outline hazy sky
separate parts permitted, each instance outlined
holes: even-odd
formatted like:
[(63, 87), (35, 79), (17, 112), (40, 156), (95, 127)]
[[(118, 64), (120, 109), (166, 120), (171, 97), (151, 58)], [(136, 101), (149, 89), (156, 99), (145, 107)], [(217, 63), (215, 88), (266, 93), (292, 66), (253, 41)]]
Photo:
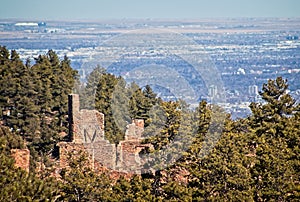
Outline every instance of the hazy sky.
[(44, 19), (113, 19), (136, 18), (176, 18), (185, 19), (208, 18), (231, 17), (300, 17), (300, 0), (0, 0), (0, 18)]

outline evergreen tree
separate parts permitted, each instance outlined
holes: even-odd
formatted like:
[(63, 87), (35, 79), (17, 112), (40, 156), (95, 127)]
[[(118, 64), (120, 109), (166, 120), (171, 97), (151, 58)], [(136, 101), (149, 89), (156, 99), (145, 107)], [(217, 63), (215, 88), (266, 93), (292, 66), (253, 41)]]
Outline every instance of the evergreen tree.
[(151, 184), (151, 180), (141, 178), (141, 176), (134, 175), (129, 180), (122, 177), (119, 178), (112, 188), (112, 194), (111, 196), (113, 200), (118, 201), (160, 201), (152, 194), (151, 193), (152, 186)]
[[(17, 52), (13, 50), (8, 54), (4, 47), (0, 47), (3, 53), (2, 64), (0, 69), (1, 77), (0, 81), (1, 85), (1, 90), (0, 102), (2, 117), (4, 124), (23, 137), (28, 141), (28, 145), (32, 150), (33, 157), (36, 150), (43, 150), (47, 147), (50, 152), (57, 141), (59, 132), (66, 131), (67, 125), (67, 97), (72, 91), (78, 73), (70, 68), (70, 62), (66, 56), (63, 61), (59, 61), (59, 59), (55, 52), (50, 50), (47, 55), (40, 55), (36, 60), (36, 64), (30, 66), (30, 61), (28, 58), (24, 66)], [(51, 145), (46, 145), (47, 142)]]
[(99, 66), (98, 66), (88, 75), (87, 80), (86, 86), (84, 88), (80, 93), (80, 98), (81, 108), (86, 109), (95, 109), (95, 96), (97, 91), (97, 87), (99, 82), (102, 75), (107, 73), (105, 69)]
[[(290, 95), (286, 93), (288, 86), (287, 81), (279, 77), (275, 80), (269, 80), (268, 83), (263, 85), (263, 88), (260, 94), (267, 103), (261, 104), (252, 103), (250, 106), (253, 114), (250, 118), (250, 125), (253, 132), (257, 136), (254, 136), (253, 141), (258, 146), (255, 150), (256, 159), (254, 160), (255, 166), (251, 168), (252, 176), (255, 181), (254, 185), (255, 189), (255, 199), (258, 200), (284, 200), (282, 201), (293, 199), (298, 195), (299, 197), (299, 188), (297, 194), (297, 184), (295, 176), (300, 176), (296, 173), (300, 170), (295, 169), (299, 164), (299, 157), (296, 156), (300, 150), (295, 147), (294, 143), (299, 143), (299, 138), (295, 137), (297, 130), (293, 124), (297, 124), (296, 117), (299, 106), (295, 104), (295, 100)], [(289, 143), (293, 141), (292, 145)]]
[(112, 107), (112, 102), (114, 90), (118, 83), (121, 78), (118, 78), (111, 74), (106, 73), (101, 76), (97, 86), (97, 89), (95, 99), (95, 108), (100, 112), (104, 114), (105, 114), (105, 135), (106, 139), (113, 143), (117, 144), (119, 141), (124, 139), (124, 133), (121, 128), (117, 125), (114, 119), (114, 114)]
[(163, 120), (159, 120), (163, 126), (161, 130), (158, 135), (152, 136), (154, 135), (148, 135), (146, 136), (151, 136), (145, 142), (150, 143), (154, 146), (155, 150), (159, 150), (163, 147), (167, 145), (172, 141), (173, 141), (178, 133), (180, 126), (181, 117), (181, 113), (179, 109), (180, 105), (180, 103), (179, 102), (167, 101), (164, 101), (160, 102), (161, 109), (163, 110), (164, 114)]
[(46, 201), (50, 199), (54, 200), (58, 197), (59, 193), (57, 187), (57, 183), (51, 178), (44, 180), (40, 179), (31, 172), (29, 173), (19, 168), (15, 168), (13, 159), (10, 156), (10, 150), (16, 148), (23, 148), (25, 144), (20, 138), (20, 137), (10, 132), (7, 128), (0, 126), (0, 162), (1, 160), (0, 169), (0, 201)]
[(2, 101), (2, 109), (8, 110), (9, 116), (4, 117), (5, 119), (6, 125), (18, 132), (21, 135), (25, 137), (30, 138), (31, 134), (35, 134), (39, 128), (37, 122), (38, 124), (38, 119), (37, 114), (39, 110), (39, 107), (35, 105), (33, 97), (36, 96), (36, 92), (32, 89), (34, 84), (33, 84), (30, 72), (30, 69), (25, 66), (20, 59), (18, 54), (15, 50), (11, 51), (11, 56), (9, 64), (7, 67), (3, 67), (2, 72), (3, 77), (1, 81), (5, 85), (1, 89), (1, 94), (4, 95)]
[(130, 99), (129, 103), (130, 109), (130, 115), (132, 119), (143, 119), (145, 123), (145, 127), (149, 126), (151, 122), (150, 115), (150, 111), (154, 106), (157, 102), (157, 100), (156, 95), (148, 84), (145, 87), (143, 91), (137, 84), (133, 82), (130, 87), (129, 90), (129, 95)]
[(63, 169), (60, 174), (62, 178), (62, 183), (60, 187), (60, 191), (61, 195), (58, 199), (61, 201), (109, 201), (114, 200), (114, 195), (111, 196), (111, 187), (113, 182), (109, 177), (104, 174), (97, 174), (88, 166), (89, 164), (86, 153), (80, 152), (77, 156), (71, 155), (69, 157), (69, 168)]
[(53, 100), (51, 88), (51, 84), (53, 79), (53, 72), (51, 68), (51, 64), (47, 56), (43, 55), (39, 55), (36, 59), (36, 64), (32, 66), (32, 70), (37, 77), (36, 82), (37, 89), (38, 95), (38, 103), (35, 103), (40, 106), (41, 110), (40, 114), (47, 114), (51, 113), (51, 106), (53, 106)]
[(141, 88), (136, 84), (134, 83), (132, 83), (129, 90), (130, 92), (130, 99), (129, 103), (130, 107), (130, 112), (132, 119), (144, 119), (145, 121), (147, 114), (147, 110), (145, 106), (145, 98)]
[(56, 112), (55, 118), (57, 119), (56, 124), (56, 125), (60, 127), (60, 129), (58, 129), (66, 132), (67, 128), (67, 124), (66, 116), (68, 113), (68, 95), (71, 94), (75, 84), (75, 82), (78, 78), (78, 72), (72, 69), (70, 65), (70, 61), (67, 56), (64, 56), (64, 59), (61, 61), (59, 61), (58, 57), (55, 52), (54, 52), (50, 50), (48, 54), (49, 59), (52, 65), (52, 69), (54, 76), (51, 84), (52, 94), (53, 100), (54, 100), (51, 112)]

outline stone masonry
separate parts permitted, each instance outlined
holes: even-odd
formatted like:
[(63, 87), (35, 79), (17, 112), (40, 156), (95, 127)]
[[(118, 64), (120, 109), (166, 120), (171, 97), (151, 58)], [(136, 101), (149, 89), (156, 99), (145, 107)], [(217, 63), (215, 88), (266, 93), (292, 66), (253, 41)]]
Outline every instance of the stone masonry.
[(133, 120), (132, 124), (127, 125), (127, 129), (125, 133), (125, 140), (120, 142), (118, 145), (117, 150), (118, 156), (117, 167), (121, 172), (140, 173), (141, 169), (141, 160), (139, 154), (139, 152), (145, 147), (141, 143), (142, 138), (142, 134), (144, 130), (144, 121), (142, 120)]
[(30, 151), (27, 149), (12, 149), (11, 152), (11, 154), (15, 161), (15, 167), (20, 168), (28, 172), (29, 172), (30, 162)]
[(106, 168), (117, 171), (126, 173), (130, 172), (139, 173), (141, 165), (139, 155), (139, 153), (143, 147), (141, 144), (143, 130), (144, 130), (144, 120), (133, 120), (133, 122), (127, 126), (127, 129), (125, 135), (125, 140), (116, 145), (110, 143), (105, 138), (104, 134), (105, 130), (104, 125), (104, 114), (99, 112), (96, 110), (92, 110), (80, 109), (79, 95), (75, 94), (71, 94), (69, 97), (69, 142), (62, 142), (58, 144), (60, 152), (60, 167), (62, 168), (66, 166), (70, 154), (75, 156), (77, 150), (86, 150), (91, 158), (92, 166), (101, 165)]

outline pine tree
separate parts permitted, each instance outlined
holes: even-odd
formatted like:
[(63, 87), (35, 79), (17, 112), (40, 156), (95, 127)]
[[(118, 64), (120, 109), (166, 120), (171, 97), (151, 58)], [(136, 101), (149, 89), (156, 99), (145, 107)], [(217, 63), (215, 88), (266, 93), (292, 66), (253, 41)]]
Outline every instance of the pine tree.
[(109, 177), (104, 174), (100, 174), (95, 172), (88, 166), (89, 164), (86, 153), (80, 152), (76, 155), (69, 155), (69, 168), (63, 169), (61, 173), (60, 173), (62, 181), (60, 188), (60, 196), (58, 199), (61, 201), (110, 201), (115, 199), (113, 195), (111, 197), (111, 189), (113, 181)]
[(131, 118), (134, 119), (147, 119), (147, 109), (145, 105), (145, 98), (141, 88), (136, 84), (134, 83), (132, 83), (129, 90), (130, 90), (130, 102), (129, 100)]
[(250, 106), (253, 114), (250, 118), (250, 125), (253, 133), (256, 135), (252, 140), (258, 145), (255, 151), (256, 157), (255, 165), (251, 170), (253, 179), (255, 180), (255, 200), (289, 200), (296, 197), (297, 182), (294, 176), (298, 176), (296, 167), (299, 165), (299, 159), (296, 153), (300, 150), (295, 147), (294, 143), (299, 143), (299, 138), (296, 137), (297, 130), (295, 130), (295, 124), (297, 124), (297, 112), (300, 106), (295, 104), (295, 100), (286, 92), (288, 87), (287, 81), (279, 77), (275, 80), (269, 80), (268, 83), (263, 85), (262, 92), (259, 93), (266, 102), (263, 104), (252, 103)]
[(55, 200), (59, 195), (59, 191), (57, 188), (57, 182), (50, 178), (43, 180), (39, 179), (33, 172), (28, 173), (20, 168), (15, 168), (13, 159), (10, 156), (10, 150), (16, 148), (23, 148), (25, 144), (24, 143), (20, 136), (14, 134), (10, 132), (7, 128), (0, 126), (0, 162), (1, 160), (0, 169), (0, 201), (46, 201), (50, 199)]
[(115, 88), (117, 85), (120, 79), (111, 74), (103, 74), (100, 78), (99, 83), (98, 81), (97, 89), (95, 97), (95, 108), (100, 112), (104, 114), (105, 114), (105, 130), (106, 128), (105, 135), (106, 139), (113, 143), (117, 144), (119, 141), (124, 139), (124, 133), (121, 128), (117, 125), (114, 119), (114, 113), (112, 107), (112, 103), (113, 95)]
[[(53, 79), (51, 83), (52, 95), (54, 102), (51, 111), (57, 113), (55, 117), (57, 119), (56, 124), (61, 128), (58, 130), (62, 130), (66, 132), (67, 128), (67, 124), (66, 116), (68, 113), (68, 95), (71, 94), (75, 84), (75, 82), (78, 78), (78, 72), (72, 69), (70, 65), (70, 61), (66, 55), (64, 58), (61, 62), (55, 52), (50, 50), (48, 53), (49, 60), (52, 65), (53, 76), (54, 74)], [(57, 131), (60, 132), (62, 131)]]
[[(262, 98), (266, 103), (265, 104), (257, 103), (253, 103), (250, 105), (253, 115), (251, 118), (252, 122), (257, 129), (257, 132), (259, 136), (264, 133), (268, 133), (272, 136), (281, 136), (280, 131), (285, 127), (284, 124), (289, 116), (293, 115), (297, 109), (295, 104), (295, 100), (288, 94), (286, 92), (288, 88), (287, 81), (279, 77), (275, 80), (269, 80), (268, 83), (263, 85), (262, 93), (261, 91), (260, 94)], [(280, 124), (278, 123), (283, 122)]]
[(51, 107), (53, 104), (52, 94), (51, 89), (51, 82), (53, 79), (53, 72), (51, 68), (51, 64), (47, 56), (45, 56), (39, 55), (36, 59), (36, 64), (32, 66), (32, 70), (37, 77), (36, 82), (37, 89), (38, 95), (38, 103), (35, 103), (41, 107), (41, 113), (46, 114), (51, 113)]
[(33, 89), (33, 84), (29, 68), (24, 65), (20, 59), (18, 53), (12, 49), (8, 69), (3, 71), (3, 75), (2, 82), (6, 83), (4, 87), (1, 91), (6, 98), (3, 99), (4, 108), (9, 109), (10, 115), (5, 117), (6, 125), (18, 132), (22, 136), (30, 138), (30, 134), (34, 134), (39, 128), (37, 123), (38, 121), (37, 112), (38, 114), (39, 107), (35, 105), (33, 98), (37, 94)]
[(95, 109), (95, 97), (97, 89), (98, 84), (102, 75), (107, 73), (105, 69), (99, 66), (98, 66), (88, 75), (87, 80), (86, 86), (84, 88), (80, 93), (80, 98), (81, 108), (86, 109)]
[(178, 133), (180, 126), (181, 117), (181, 113), (179, 109), (180, 104), (179, 102), (167, 101), (162, 101), (160, 104), (162, 111), (163, 109), (164, 115), (164, 119), (160, 120), (159, 120), (163, 126), (159, 132), (159, 135), (153, 136), (147, 139), (145, 142), (150, 143), (154, 146), (155, 150), (159, 150), (163, 147), (167, 145), (172, 141), (173, 141)]
[(130, 86), (129, 91), (129, 95), (130, 99), (129, 103), (130, 109), (130, 115), (132, 119), (143, 119), (145, 123), (145, 127), (149, 126), (151, 122), (150, 115), (151, 117), (150, 112), (153, 108), (156, 103), (157, 105), (157, 100), (156, 95), (148, 84), (145, 87), (143, 91), (137, 84), (133, 82)]

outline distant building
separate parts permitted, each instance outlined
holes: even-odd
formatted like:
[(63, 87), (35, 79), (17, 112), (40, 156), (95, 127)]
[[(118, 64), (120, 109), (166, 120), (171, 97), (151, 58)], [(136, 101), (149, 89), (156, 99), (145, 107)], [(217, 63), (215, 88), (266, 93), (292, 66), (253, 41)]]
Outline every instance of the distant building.
[(248, 92), (250, 96), (257, 96), (259, 94), (258, 91), (258, 86), (256, 85), (251, 85), (250, 87), (249, 85)]
[(256, 85), (252, 85), (248, 87), (249, 100), (247, 101), (253, 102), (257, 102), (260, 96), (259, 97), (258, 86)]
[(218, 91), (217, 86), (213, 85), (211, 85), (208, 90), (208, 92), (209, 96), (213, 98), (217, 96), (216, 95), (218, 94)]
[(15, 23), (14, 25), (17, 30), (22, 30), (28, 32), (45, 32), (46, 28), (46, 23), (44, 22), (17, 22), (19, 23)]
[(20, 23), (16, 23), (15, 26), (19, 26), (30, 27), (37, 27), (38, 25), (38, 23), (32, 22), (18, 22)]
[(300, 38), (297, 36), (292, 36), (290, 35), (285, 38), (288, 40), (298, 40)]

